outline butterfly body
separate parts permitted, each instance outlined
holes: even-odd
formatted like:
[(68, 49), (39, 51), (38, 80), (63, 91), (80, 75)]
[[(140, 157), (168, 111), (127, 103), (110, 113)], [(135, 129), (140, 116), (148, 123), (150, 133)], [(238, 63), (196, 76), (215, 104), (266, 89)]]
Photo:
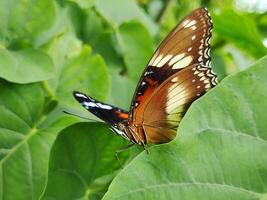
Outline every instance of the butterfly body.
[(205, 8), (200, 8), (195, 10), (181, 21), (166, 38), (160, 45), (151, 58), (138, 83), (132, 100), (129, 112), (123, 110), (114, 106), (100, 102), (80, 92), (74, 92), (74, 97), (88, 110), (107, 123), (116, 134), (134, 143), (142, 145), (150, 143), (164, 143), (170, 141), (175, 137), (177, 128), (182, 118), (192, 102), (207, 92), (210, 88), (214, 87), (217, 83), (216, 75), (212, 72), (210, 64), (210, 42), (212, 26), (211, 18)]

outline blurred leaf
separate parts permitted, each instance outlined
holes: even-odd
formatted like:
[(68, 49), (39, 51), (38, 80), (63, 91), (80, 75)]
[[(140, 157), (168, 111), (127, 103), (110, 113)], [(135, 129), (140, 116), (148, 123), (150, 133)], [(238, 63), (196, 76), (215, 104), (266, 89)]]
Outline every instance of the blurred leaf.
[[(119, 163), (115, 157), (115, 151), (122, 147), (126, 146), (127, 141), (112, 134), (105, 125), (98, 123), (79, 123), (81, 124), (76, 124), (65, 129), (60, 133), (53, 147), (50, 159), (48, 183), (44, 195), (42, 199), (101, 199), (112, 179), (115, 175), (116, 170), (120, 169)], [(121, 163), (126, 158), (120, 157)]]
[(111, 74), (112, 86), (110, 95), (109, 100), (110, 103), (117, 106), (122, 108), (126, 110), (129, 110), (131, 101), (133, 96), (136, 85), (133, 81), (125, 77), (113, 72), (109, 73)]
[(134, 0), (108, 0), (110, 1), (102, 0), (95, 0), (95, 4), (96, 8), (100, 13), (103, 17), (104, 17), (109, 21), (116, 27), (120, 25), (124, 22), (126, 22), (130, 20), (138, 20), (144, 24), (152, 34), (156, 34), (157, 28), (155, 24), (152, 20), (152, 19), (147, 16), (137, 5)]
[(239, 14), (232, 10), (224, 10), (217, 14), (211, 15), (214, 22), (214, 29), (217, 34), (222, 38), (230, 42), (231, 42), (244, 51), (245, 51), (251, 55), (255, 58), (259, 58), (267, 54), (267, 50), (264, 46), (261, 38), (258, 32), (255, 24), (253, 20), (251, 20), (248, 16)]
[(68, 0), (74, 2), (78, 4), (80, 8), (84, 9), (88, 9), (92, 7), (93, 5), (93, 0)]
[(101, 56), (97, 55), (91, 55), (91, 49), (86, 45), (83, 50), (79, 56), (68, 60), (65, 64), (63, 69), (61, 73), (59, 83), (57, 89), (57, 98), (63, 103), (69, 105), (73, 105), (74, 101), (76, 103), (72, 95), (72, 93), (75, 89), (83, 92), (97, 99), (102, 100), (106, 99), (110, 88), (110, 84), (109, 75), (105, 64)]
[(61, 117), (50, 123), (45, 122), (49, 119), (49, 115), (43, 113), (44, 103), (44, 95), (38, 84), (17, 85), (1, 80), (0, 84), (0, 167), (1, 171), (0, 176), (0, 198), (7, 200), (19, 199), (23, 200), (34, 199), (38, 199), (43, 189), (45, 183), (46, 175), (48, 168), (48, 158), (50, 149), (57, 133), (68, 125), (74, 122), (74, 120), (67, 117)]
[(114, 180), (104, 198), (104, 200), (113, 199), (158, 199), (192, 199), (233, 199), (237, 200), (262, 199), (266, 198), (267, 188), (267, 127), (266, 125), (267, 113), (262, 110), (267, 107), (267, 91), (266, 87), (267, 83), (267, 56), (258, 62), (252, 67), (247, 70), (225, 79), (214, 89), (193, 104), (183, 119), (178, 131), (176, 139), (168, 144), (158, 145), (150, 148), (150, 154), (143, 153), (131, 162)]
[(28, 1), (12, 0), (1, 0), (0, 3), (0, 44), (2, 43), (3, 46), (7, 46), (11, 40), (18, 39), (24, 39), (31, 40), (35, 38), (39, 34), (43, 31), (51, 27), (54, 22), (55, 18), (55, 5), (52, 0), (41, 0), (43, 1), (35, 0)]
[(104, 58), (107, 65), (110, 68), (122, 69), (124, 65), (123, 61), (122, 56), (118, 54), (117, 50), (115, 47), (116, 45), (114, 41), (114, 33), (110, 32), (102, 32), (90, 43), (92, 46), (94, 53), (98, 53), (99, 54)]
[(103, 26), (102, 19), (96, 14), (94, 10), (90, 10), (87, 15), (85, 20), (85, 24), (83, 34), (84, 40), (89, 42), (96, 38), (100, 34), (102, 33), (104, 27)]
[(220, 81), (227, 76), (226, 69), (226, 64), (221, 54), (220, 55), (218, 51), (215, 52), (211, 54), (212, 60), (211, 65), (212, 63), (212, 68), (216, 74), (218, 78), (219, 82)]
[(55, 69), (53, 63), (51, 59), (48, 55), (41, 51), (36, 49), (30, 49), (18, 51), (11, 51), (4, 49), (0, 49), (0, 77), (1, 77), (12, 82), (21, 83), (28, 83), (40, 81), (49, 79), (53, 77)]
[(123, 54), (127, 69), (128, 76), (134, 80), (137, 81), (140, 77), (153, 52), (153, 46), (152, 39), (148, 32), (143, 25), (136, 21), (130, 21), (132, 22), (127, 22), (122, 24), (119, 28), (117, 32), (117, 38)]
[(162, 10), (159, 14), (157, 18), (161, 25), (160, 29), (160, 33), (161, 39), (165, 38), (166, 36), (179, 22), (181, 20), (186, 16), (193, 10), (201, 6), (199, 0), (191, 1), (190, 2), (186, 0), (165, 0), (167, 1), (163, 1), (164, 5)]

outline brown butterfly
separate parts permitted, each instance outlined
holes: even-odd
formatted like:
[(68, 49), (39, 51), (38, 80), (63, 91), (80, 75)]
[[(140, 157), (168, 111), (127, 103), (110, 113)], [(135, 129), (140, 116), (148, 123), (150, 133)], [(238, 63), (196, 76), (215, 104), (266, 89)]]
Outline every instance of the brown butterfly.
[(177, 128), (182, 118), (192, 102), (204, 94), (204, 93), (217, 84), (217, 80), (216, 75), (212, 72), (210, 64), (210, 42), (212, 27), (212, 22), (208, 11), (204, 8), (198, 8), (182, 20), (169, 34), (160, 45), (150, 60), (139, 81), (133, 97), (129, 112), (123, 110), (114, 106), (100, 102), (80, 92), (74, 92), (74, 96), (81, 105), (111, 126), (111, 128), (116, 134), (125, 138), (133, 143), (139, 144), (144, 146), (149, 143), (164, 143), (170, 141), (175, 137)]

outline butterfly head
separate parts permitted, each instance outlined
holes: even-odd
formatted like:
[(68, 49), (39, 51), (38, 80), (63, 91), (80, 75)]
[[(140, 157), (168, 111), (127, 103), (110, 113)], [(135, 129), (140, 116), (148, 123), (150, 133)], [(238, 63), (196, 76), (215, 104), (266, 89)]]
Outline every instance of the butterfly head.
[(121, 136), (126, 139), (130, 141), (131, 139), (129, 137), (127, 133), (128, 133), (127, 129), (128, 125), (127, 127), (127, 122), (125, 122), (121, 121), (123, 122), (119, 122), (115, 124), (111, 125), (111, 130), (117, 134), (119, 136)]

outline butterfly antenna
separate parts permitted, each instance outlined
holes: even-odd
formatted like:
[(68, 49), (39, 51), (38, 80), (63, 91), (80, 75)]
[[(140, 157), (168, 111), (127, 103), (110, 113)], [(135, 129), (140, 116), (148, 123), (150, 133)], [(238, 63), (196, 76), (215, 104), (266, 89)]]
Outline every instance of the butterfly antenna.
[(123, 166), (119, 158), (119, 154), (127, 150), (135, 144), (133, 143), (130, 144), (124, 148), (122, 149), (116, 150), (115, 152), (115, 156), (118, 162), (122, 169), (123, 169)]
[(85, 119), (90, 121), (104, 123), (101, 121), (96, 120), (81, 116), (77, 114), (76, 114), (63, 110), (62, 112), (66, 114), (78, 117), (82, 119)]

